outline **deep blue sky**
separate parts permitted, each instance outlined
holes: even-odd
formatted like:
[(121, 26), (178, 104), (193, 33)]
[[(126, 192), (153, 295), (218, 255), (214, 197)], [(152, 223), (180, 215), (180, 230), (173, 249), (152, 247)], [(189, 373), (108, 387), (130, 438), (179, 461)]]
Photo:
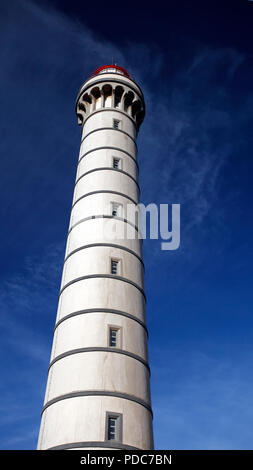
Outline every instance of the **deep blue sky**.
[(139, 136), (139, 152), (141, 199), (143, 203), (181, 203), (181, 247), (175, 252), (161, 252), (159, 240), (144, 241), (149, 342), (155, 446), (161, 449), (252, 449), (253, 405), (253, 347), (252, 282), (253, 250), (252, 201), (253, 149), (252, 129), (253, 119), (253, 1), (170, 1), (151, 4), (136, 2), (97, 2), (50, 0), (2, 0), (0, 8), (1, 156), (1, 288), (0, 292), (2, 347), (0, 449), (31, 449), (36, 447), (47, 374), (80, 140), (80, 129), (77, 125), (74, 109), (76, 95), (81, 84), (96, 67), (114, 60), (130, 72), (143, 89), (147, 107), (147, 114)]

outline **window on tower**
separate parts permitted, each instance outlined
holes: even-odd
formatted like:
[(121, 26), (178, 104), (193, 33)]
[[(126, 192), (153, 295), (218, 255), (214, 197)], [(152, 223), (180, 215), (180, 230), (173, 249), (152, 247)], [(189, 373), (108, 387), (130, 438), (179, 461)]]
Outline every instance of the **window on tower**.
[(117, 428), (117, 422), (118, 418), (116, 417), (109, 417), (108, 420), (108, 440), (116, 440)]
[(111, 259), (111, 274), (117, 275), (118, 274), (118, 270), (120, 269), (118, 269), (119, 261), (117, 260)]
[(117, 202), (112, 202), (112, 211), (111, 209), (112, 216), (116, 217), (120, 217), (122, 214), (122, 204), (116, 203)]
[(107, 412), (106, 415), (106, 432), (105, 439), (109, 441), (114, 441), (121, 442), (122, 440), (122, 414)]
[(117, 216), (118, 214), (118, 204), (116, 203), (112, 203), (112, 214), (113, 216)]
[(120, 346), (120, 328), (114, 326), (110, 326), (109, 329), (109, 347), (119, 348)]
[(113, 120), (113, 128), (115, 129), (119, 129), (120, 127), (120, 120), (114, 119)]
[(117, 345), (117, 337), (118, 331), (116, 329), (110, 328), (110, 346), (112, 347), (116, 347)]
[(120, 167), (120, 159), (118, 158), (113, 158), (113, 168), (115, 169), (119, 169)]

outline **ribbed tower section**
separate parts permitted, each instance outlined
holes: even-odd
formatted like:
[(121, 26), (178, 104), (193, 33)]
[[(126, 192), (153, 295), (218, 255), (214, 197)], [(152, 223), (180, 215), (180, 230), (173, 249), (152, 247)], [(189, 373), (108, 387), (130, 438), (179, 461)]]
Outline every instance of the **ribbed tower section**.
[(82, 126), (82, 136), (66, 250), (52, 350), (38, 445), (38, 449), (153, 449), (152, 413), (150, 395), (150, 373), (148, 361), (144, 284), (143, 279), (142, 240), (137, 237), (112, 238), (108, 234), (108, 224), (112, 224), (122, 234), (129, 225), (137, 234), (137, 227), (127, 217), (127, 205), (139, 203), (138, 167), (136, 138), (145, 114), (144, 98), (140, 88), (123, 68), (112, 65), (101, 67), (85, 82), (79, 93), (76, 105), (77, 120)]

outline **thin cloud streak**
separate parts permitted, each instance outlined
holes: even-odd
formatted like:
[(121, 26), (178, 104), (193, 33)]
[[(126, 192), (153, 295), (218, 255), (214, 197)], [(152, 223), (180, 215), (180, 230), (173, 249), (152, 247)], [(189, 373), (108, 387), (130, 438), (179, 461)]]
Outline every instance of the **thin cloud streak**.
[[(250, 373), (252, 354), (248, 351), (237, 358), (226, 357), (223, 352), (220, 356), (208, 355), (202, 352), (191, 349), (187, 358), (178, 350), (159, 351), (157, 359), (154, 363), (152, 369), (153, 381), (157, 383), (158, 377), (163, 386), (158, 388), (156, 384), (153, 404), (156, 436), (161, 448), (167, 448), (169, 442), (172, 449), (187, 449), (191, 440), (191, 449), (239, 449), (252, 448), (252, 442), (247, 431), (251, 426), (253, 417), (252, 388), (252, 381)], [(169, 360), (166, 367), (160, 360), (160, 367), (158, 357), (177, 358), (175, 362)]]

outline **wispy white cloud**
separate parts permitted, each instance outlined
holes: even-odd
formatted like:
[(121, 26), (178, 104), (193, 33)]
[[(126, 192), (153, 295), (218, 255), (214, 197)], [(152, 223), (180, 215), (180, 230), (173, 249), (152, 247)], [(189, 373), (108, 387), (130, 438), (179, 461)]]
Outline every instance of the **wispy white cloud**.
[[(142, 196), (146, 203), (152, 202), (174, 204), (181, 203), (181, 244), (177, 256), (160, 252), (160, 242), (151, 245), (144, 243), (149, 266), (155, 267), (159, 257), (159, 266), (164, 266), (167, 259), (169, 272), (178, 273), (177, 282), (183, 283), (202, 265), (212, 249), (222, 253), (231, 239), (231, 234), (225, 218), (228, 204), (233, 204), (242, 188), (226, 187), (226, 198), (224, 202), (224, 172), (226, 173), (238, 142), (238, 130), (245, 125), (248, 114), (248, 104), (252, 99), (251, 95), (241, 104), (240, 113), (233, 103), (230, 86), (231, 81), (246, 59), (244, 55), (232, 49), (221, 48), (217, 50), (205, 48), (196, 51), (191, 61), (181, 68), (171, 78), (167, 78), (167, 89), (157, 90), (144, 89), (147, 103), (147, 114), (140, 136), (140, 151), (141, 163), (140, 168)], [(166, 83), (165, 76), (162, 83)], [(209, 250), (205, 249), (208, 243)]]
[[(161, 448), (189, 449), (252, 449), (252, 443), (250, 430), (252, 425), (253, 413), (251, 368), (252, 354), (248, 351), (238, 357), (228, 357), (224, 354), (208, 354), (192, 348), (187, 355), (179, 350), (159, 350), (157, 357), (157, 364), (154, 360), (152, 371), (155, 393), (153, 397), (153, 404), (155, 419), (155, 434)], [(163, 360), (162, 357), (166, 357), (166, 368)], [(163, 385), (158, 388), (158, 379)]]
[(27, 431), (22, 430), (19, 435), (9, 438), (11, 437), (4, 438), (1, 443), (1, 447), (3, 450), (8, 449), (19, 449), (22, 444), (24, 445), (21, 448), (28, 450), (33, 450), (31, 449), (30, 448), (30, 442), (32, 442), (36, 441), (38, 431), (31, 431), (27, 430)]
[[(44, 8), (30, 1), (20, 1), (19, 5), (24, 9), (27, 25), (28, 35), (39, 28), (43, 31), (47, 31), (47, 38), (42, 38), (50, 47), (43, 45), (33, 59), (41, 72), (46, 63), (47, 73), (35, 78), (38, 84), (29, 94), (35, 94), (31, 109), (35, 122), (40, 115), (40, 129), (45, 129), (48, 122), (47, 110), (41, 107), (43, 95), (47, 91), (67, 118), (59, 120), (58, 112), (54, 111), (53, 120), (57, 150), (52, 147), (52, 142), (41, 143), (43, 151), (48, 153), (51, 146), (50, 158), (43, 160), (43, 172), (40, 166), (26, 162), (27, 169), (21, 183), (14, 180), (14, 184), (30, 186), (35, 179), (47, 174), (46, 180), (50, 181), (52, 202), (58, 198), (49, 174), (53, 164), (60, 165), (63, 158), (62, 152), (66, 146), (74, 152), (73, 135), (69, 131), (69, 117), (70, 109), (63, 109), (60, 103), (64, 100), (69, 103), (75, 97), (60, 88), (60, 76), (64, 73), (68, 75), (73, 87), (78, 88), (94, 67), (108, 61), (112, 56), (117, 57), (117, 61), (131, 70), (143, 88), (147, 105), (147, 114), (140, 133), (139, 142), (141, 166), (142, 192), (145, 202), (181, 203), (185, 236), (182, 240), (182, 246), (191, 246), (193, 239), (193, 229), (201, 224), (210, 213), (218, 198), (220, 175), (229, 158), (233, 142), (231, 137), (236, 126), (236, 119), (231, 108), (227, 106), (227, 92), (224, 82), (219, 84), (211, 90), (206, 86), (220, 67), (224, 69), (229, 80), (244, 61), (243, 55), (232, 49), (211, 50), (206, 48), (196, 51), (190, 63), (185, 64), (175, 75), (161, 78), (162, 65), (166, 58), (151, 41), (148, 45), (128, 42), (126, 46), (120, 47), (94, 33), (77, 19), (71, 20), (62, 13), (51, 8)], [(13, 77), (13, 64), (20, 65), (20, 54), (13, 55), (10, 51), (12, 40), (5, 44), (7, 56), (12, 56), (11, 69), (8, 78)], [(14, 35), (15, 23), (13, 18), (10, 24), (10, 35)], [(5, 212), (13, 201), (9, 196)], [(41, 191), (47, 189), (42, 179)], [(50, 203), (48, 197), (41, 205)], [(23, 149), (24, 155), (32, 153)], [(27, 214), (27, 204), (22, 211)], [(160, 87), (155, 86), (159, 78)], [(40, 100), (35, 99), (39, 92)], [(222, 132), (223, 138), (218, 138)]]
[[(145, 185), (145, 196), (168, 199), (172, 202), (190, 202), (200, 206), (195, 208), (191, 218), (191, 224), (202, 220), (216, 199), (218, 187), (220, 171), (228, 159), (233, 146), (233, 130), (241, 116), (234, 116), (234, 109), (227, 105), (227, 94), (225, 82), (218, 84), (210, 90), (208, 86), (213, 74), (229, 56), (229, 61), (226, 67), (227, 74), (231, 76), (229, 69), (238, 67), (244, 59), (241, 55), (232, 50), (220, 49), (218, 53), (211, 50), (199, 51), (193, 59), (190, 67), (186, 64), (184, 69), (179, 71), (177, 76), (173, 77), (172, 92), (166, 95), (155, 90), (146, 92), (148, 111), (143, 133), (141, 154), (143, 155), (142, 168), (149, 183)], [(159, 187), (159, 194), (154, 194), (158, 186), (151, 184), (152, 180), (157, 180), (161, 183)], [(206, 88), (202, 89), (204, 79), (206, 83)], [(219, 137), (223, 132), (223, 138)]]
[(36, 445), (40, 415), (39, 406), (42, 406), (47, 371), (50, 355), (50, 350), (57, 305), (57, 295), (60, 284), (61, 263), (63, 256), (63, 247), (61, 243), (48, 246), (40, 255), (28, 256), (25, 260), (22, 268), (5, 279), (2, 283), (0, 292), (1, 330), (2, 335), (1, 346), (1, 354), (3, 359), (1, 365), (1, 373), (2, 379), (0, 388), (2, 399), (0, 412), (1, 414), (0, 433), (4, 428), (8, 430), (5, 438), (1, 440), (1, 448), (28, 448)]
[(24, 261), (23, 267), (2, 281), (0, 292), (0, 307), (3, 313), (2, 323), (7, 319), (7, 312), (13, 314), (9, 319), (10, 322), (18, 313), (18, 315), (27, 317), (31, 315), (36, 315), (36, 307), (39, 310), (50, 300), (57, 295), (57, 288), (59, 288), (60, 268), (60, 261), (63, 261), (64, 247), (64, 243), (60, 242), (53, 245), (49, 246), (39, 254), (27, 256)]

